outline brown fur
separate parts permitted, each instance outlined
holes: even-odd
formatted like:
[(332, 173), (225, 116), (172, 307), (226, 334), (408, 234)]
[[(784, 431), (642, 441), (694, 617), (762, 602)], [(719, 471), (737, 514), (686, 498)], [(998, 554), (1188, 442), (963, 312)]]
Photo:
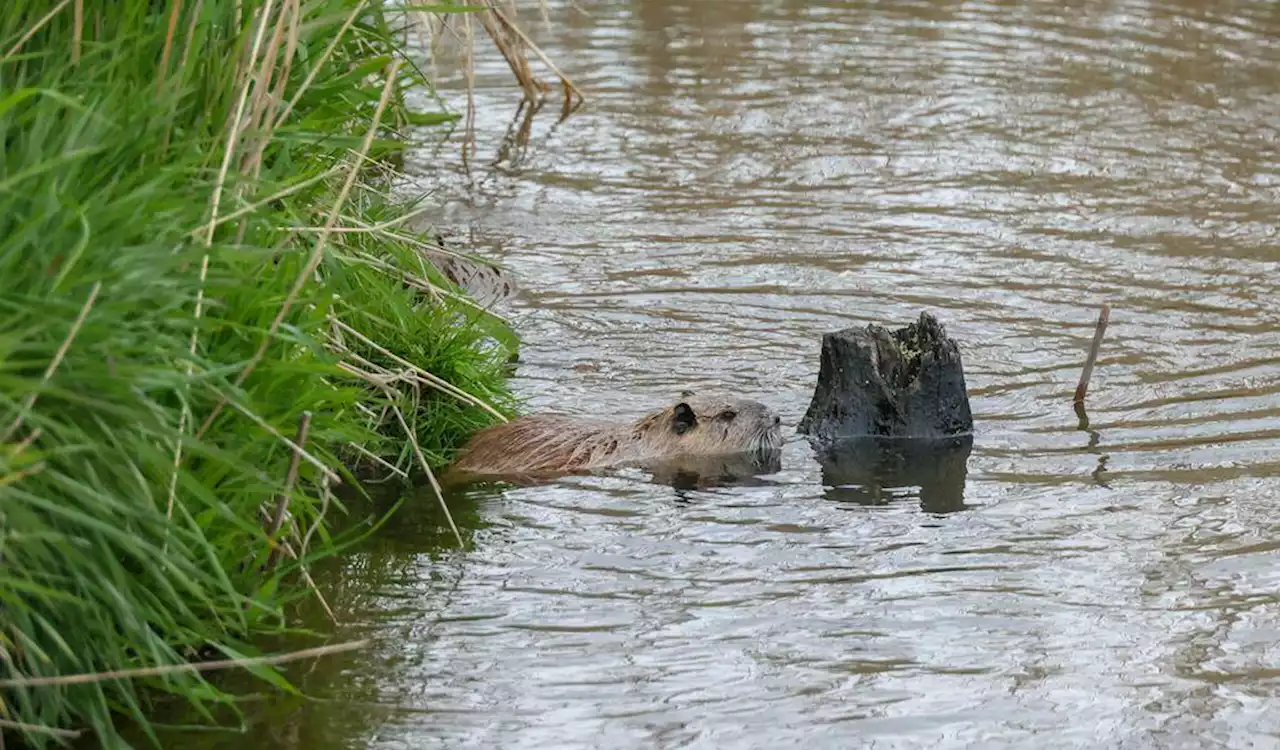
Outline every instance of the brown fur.
[(498, 475), (532, 476), (574, 473), (612, 466), (687, 456), (707, 456), (759, 452), (780, 448), (782, 441), (778, 417), (762, 403), (738, 397), (692, 397), (628, 423), (548, 414), (526, 416), (482, 430), (473, 437), (449, 470), (453, 476)]

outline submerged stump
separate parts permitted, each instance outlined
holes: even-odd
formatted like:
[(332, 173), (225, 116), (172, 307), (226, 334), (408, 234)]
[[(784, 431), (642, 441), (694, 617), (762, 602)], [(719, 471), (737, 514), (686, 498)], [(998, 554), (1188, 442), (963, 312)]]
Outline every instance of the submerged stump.
[(809, 408), (799, 424), (798, 432), (824, 442), (866, 437), (941, 439), (972, 434), (973, 423), (958, 345), (931, 314), (922, 312), (917, 322), (894, 331), (872, 324), (863, 329), (850, 328), (823, 335), (819, 377)]

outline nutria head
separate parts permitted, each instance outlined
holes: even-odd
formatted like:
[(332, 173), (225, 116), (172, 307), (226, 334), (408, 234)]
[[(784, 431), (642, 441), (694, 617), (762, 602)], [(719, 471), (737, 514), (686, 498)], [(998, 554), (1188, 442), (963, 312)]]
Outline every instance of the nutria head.
[(763, 404), (749, 399), (721, 396), (687, 397), (673, 405), (644, 417), (633, 425), (633, 435), (636, 442), (644, 446), (643, 453), (656, 457), (684, 455), (717, 455), (764, 452), (780, 448), (782, 444), (780, 417)]

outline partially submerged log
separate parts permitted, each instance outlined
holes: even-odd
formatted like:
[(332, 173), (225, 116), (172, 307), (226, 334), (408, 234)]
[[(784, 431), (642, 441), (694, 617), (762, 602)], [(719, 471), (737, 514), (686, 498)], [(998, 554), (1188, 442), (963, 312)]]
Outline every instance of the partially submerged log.
[(823, 335), (819, 378), (809, 407), (797, 430), (822, 442), (865, 437), (940, 439), (972, 434), (973, 423), (958, 345), (931, 314), (922, 312), (917, 322), (894, 331), (872, 324), (863, 329), (850, 328)]

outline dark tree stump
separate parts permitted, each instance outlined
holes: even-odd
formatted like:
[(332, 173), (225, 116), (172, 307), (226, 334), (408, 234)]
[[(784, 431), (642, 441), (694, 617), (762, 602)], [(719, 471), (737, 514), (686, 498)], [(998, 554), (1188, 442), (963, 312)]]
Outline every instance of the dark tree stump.
[(972, 434), (973, 423), (958, 345), (931, 314), (922, 312), (918, 321), (894, 332), (873, 324), (863, 329), (851, 328), (823, 335), (819, 378), (809, 407), (797, 430), (822, 442), (871, 436), (882, 437), (939, 439)]

